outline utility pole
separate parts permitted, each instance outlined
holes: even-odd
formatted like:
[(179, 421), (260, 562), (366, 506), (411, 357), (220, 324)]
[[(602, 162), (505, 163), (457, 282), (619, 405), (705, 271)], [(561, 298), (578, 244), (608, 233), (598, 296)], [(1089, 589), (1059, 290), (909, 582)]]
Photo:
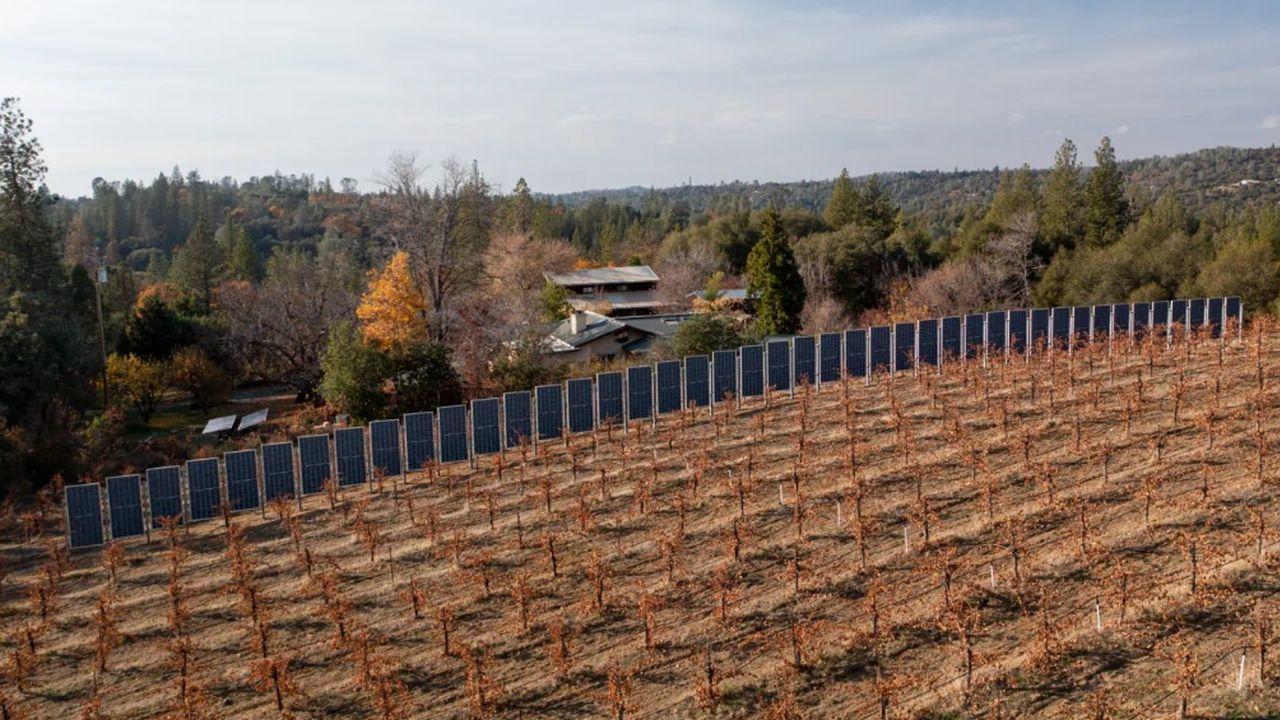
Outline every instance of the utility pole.
[(101, 288), (107, 281), (107, 270), (106, 265), (99, 267), (95, 284), (95, 289), (100, 346), (103, 364), (101, 381), (103, 397), (103, 409), (106, 410), (109, 404), (109, 387), (107, 367), (107, 356), (105, 342), (105, 331), (103, 319)]

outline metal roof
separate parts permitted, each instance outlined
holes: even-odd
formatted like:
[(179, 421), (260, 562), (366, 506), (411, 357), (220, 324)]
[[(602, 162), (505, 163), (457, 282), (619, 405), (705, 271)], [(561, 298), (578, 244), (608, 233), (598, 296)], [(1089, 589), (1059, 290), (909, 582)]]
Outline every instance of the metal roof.
[(637, 283), (657, 283), (660, 277), (647, 265), (633, 266), (594, 268), (585, 269), (562, 273), (544, 273), (545, 278), (555, 284), (568, 287), (610, 284)]
[(573, 307), (579, 309), (587, 309), (600, 306), (605, 303), (614, 310), (623, 310), (643, 308), (654, 308), (663, 306), (667, 304), (654, 290), (639, 290), (633, 291), (608, 292), (590, 295), (572, 296), (568, 298), (568, 303)]
[(555, 326), (549, 335), (550, 341), (550, 351), (555, 352), (566, 352), (574, 350), (600, 337), (625, 328), (626, 324), (620, 321), (589, 311), (576, 311), (581, 321), (585, 321), (585, 326), (580, 328), (579, 333), (573, 333), (571, 329), (572, 318), (567, 318)]

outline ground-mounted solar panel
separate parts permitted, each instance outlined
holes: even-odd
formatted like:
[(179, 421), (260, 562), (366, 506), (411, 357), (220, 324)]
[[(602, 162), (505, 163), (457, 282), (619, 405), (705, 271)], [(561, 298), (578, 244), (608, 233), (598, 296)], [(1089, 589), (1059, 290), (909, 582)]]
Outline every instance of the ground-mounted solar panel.
[(1188, 327), (1197, 329), (1202, 328), (1207, 324), (1207, 299), (1199, 298), (1188, 300)]
[(986, 313), (986, 336), (984, 342), (988, 356), (994, 360), (999, 358), (1002, 362), (1007, 346), (1007, 313), (1003, 311), (994, 311)]
[(627, 415), (628, 421), (654, 418), (653, 391), (653, 366), (634, 366), (627, 368), (626, 376), (627, 408)]
[(1208, 325), (1211, 337), (1217, 338), (1222, 336), (1222, 329), (1224, 322), (1224, 309), (1225, 305), (1224, 298), (1209, 298), (1207, 304), (1207, 317), (1206, 321)]
[(853, 329), (845, 332), (845, 370), (848, 375), (854, 377), (867, 377), (869, 373), (868, 358), (868, 334), (866, 329)]
[(502, 451), (502, 429), (500, 419), (501, 400), (497, 398), (484, 398), (471, 401), (472, 451), (477, 456), (498, 453)]
[(919, 320), (916, 331), (917, 339), (916, 357), (919, 364), (937, 366), (939, 362), (938, 328), (940, 323), (935, 319)]
[(1008, 311), (1008, 325), (1006, 345), (1011, 355), (1025, 355), (1028, 347), (1028, 332), (1029, 312), (1024, 309), (1016, 309)]
[(240, 432), (245, 432), (255, 427), (257, 427), (265, 423), (268, 417), (269, 409), (263, 408), (241, 417), (238, 422), (236, 428)]
[(104, 542), (104, 537), (101, 506), (101, 490), (99, 485), (95, 483), (67, 485), (64, 490), (64, 499), (66, 510), (69, 546), (73, 549), (101, 546)]
[(503, 394), (504, 436), (505, 444), (508, 449), (515, 448), (525, 443), (531, 443), (533, 438), (532, 417), (532, 394), (528, 391), (514, 391)]
[(564, 430), (563, 390), (560, 384), (549, 384), (536, 387), (535, 392), (536, 430), (538, 440), (543, 441), (550, 440), (562, 437)]
[(1091, 316), (1092, 306), (1074, 306), (1072, 310), (1071, 331), (1072, 345), (1077, 346), (1088, 342), (1090, 338), (1091, 326)]
[(106, 481), (112, 539), (136, 537), (144, 534), (145, 530), (143, 514), (141, 479), (137, 474), (109, 477)]
[(1151, 326), (1161, 328), (1161, 332), (1166, 332), (1170, 322), (1169, 309), (1170, 311), (1170, 302), (1161, 300), (1151, 303)]
[(1070, 345), (1071, 307), (1056, 307), (1052, 309), (1050, 334), (1053, 347), (1060, 349), (1064, 349)]
[(791, 390), (792, 380), (791, 344), (789, 340), (780, 339), (768, 341), (766, 345), (766, 379), (769, 387), (774, 390), (779, 391)]
[(219, 462), (217, 458), (187, 460), (186, 467), (189, 516), (192, 521), (202, 521), (216, 516), (223, 501), (220, 481)]
[(959, 315), (941, 318), (941, 358), (943, 362), (949, 361), (961, 358), (964, 352), (963, 320)]
[(714, 403), (721, 403), (736, 397), (738, 393), (738, 358), (736, 350), (718, 350), (713, 353), (712, 368), (713, 377), (712, 398)]
[(569, 380), (566, 384), (567, 423), (571, 433), (582, 433), (589, 432), (595, 429), (594, 397), (594, 385), (591, 378), (577, 378)]
[(1128, 332), (1138, 337), (1145, 335), (1152, 323), (1152, 304), (1147, 302), (1138, 302), (1131, 305), (1116, 305), (1115, 310), (1117, 317), (1117, 324), (1119, 328), (1119, 319), (1125, 308), (1129, 308), (1130, 321), (1126, 328)]
[(418, 412), (403, 415), (403, 420), (405, 439), (405, 453), (408, 471), (422, 470), (436, 458), (435, 424), (435, 416), (433, 412)]
[(330, 439), (328, 435), (319, 434), (298, 437), (299, 472), (302, 495), (319, 494), (324, 488), (324, 484), (332, 478)]
[(657, 362), (656, 369), (657, 410), (660, 415), (678, 411), (682, 406), (681, 379), (681, 363), (677, 360)]
[(365, 447), (365, 432), (363, 427), (337, 428), (334, 433), (335, 458), (339, 486), (359, 485), (368, 481)]
[(979, 313), (964, 315), (964, 354), (967, 359), (981, 358), (985, 341), (985, 314)]
[(224, 453), (228, 504), (232, 512), (258, 508), (261, 506), (258, 482), (257, 452), (253, 449)]
[(266, 503), (279, 498), (296, 496), (293, 447), (291, 442), (279, 442), (261, 446), (263, 469), (263, 490)]
[(439, 425), (439, 458), (442, 463), (451, 463), (467, 461), (470, 456), (467, 438), (467, 415), (465, 405), (452, 405), (437, 408), (436, 414)]
[(894, 327), (893, 335), (894, 353), (893, 361), (895, 372), (905, 372), (914, 369), (915, 335), (915, 325), (911, 323), (896, 323)]
[(1234, 296), (1225, 298), (1224, 315), (1226, 319), (1224, 322), (1224, 331), (1229, 334), (1243, 335), (1243, 307), (1240, 297)]
[(841, 333), (826, 333), (819, 336), (818, 345), (818, 377), (820, 382), (825, 383), (835, 382), (839, 380), (841, 375)]
[(151, 521), (153, 529), (162, 527), (161, 519), (166, 517), (175, 518), (181, 522), (185, 516), (182, 503), (180, 470), (178, 466), (165, 466), (146, 470), (146, 478)]
[(889, 372), (892, 367), (892, 328), (888, 326), (871, 327), (869, 333), (870, 357), (870, 365), (872, 373), (880, 373)]
[(1036, 351), (1042, 351), (1048, 349), (1050, 341), (1051, 310), (1046, 308), (1035, 308), (1031, 310), (1029, 323), (1031, 350)]
[(400, 421), (393, 418), (374, 421), (369, 424), (370, 450), (372, 467), (386, 477), (402, 475), (403, 469), (401, 447)]
[(1112, 305), (1095, 305), (1092, 310), (1091, 331), (1091, 338), (1094, 343), (1103, 343), (1112, 336)]
[(1184, 333), (1187, 326), (1188, 304), (1186, 300), (1179, 299), (1170, 302), (1170, 311), (1169, 332), (1170, 338), (1180, 337)]
[(684, 398), (686, 406), (692, 408), (708, 408), (711, 403), (711, 397), (710, 358), (705, 355), (696, 355), (684, 358)]
[(235, 428), (237, 420), (237, 415), (231, 415), (208, 419), (202, 431), (202, 434), (214, 434), (229, 433)]
[(597, 398), (597, 413), (598, 421), (601, 426), (610, 425), (617, 428), (624, 424), (625, 412), (623, 372), (604, 372), (596, 375)]
[(765, 386), (764, 355), (764, 349), (762, 345), (751, 345), (740, 348), (740, 359), (741, 393), (743, 397), (757, 397), (763, 395)]
[(803, 384), (813, 384), (817, 376), (816, 361), (816, 339), (812, 336), (797, 336), (792, 341), (792, 376), (797, 387)]

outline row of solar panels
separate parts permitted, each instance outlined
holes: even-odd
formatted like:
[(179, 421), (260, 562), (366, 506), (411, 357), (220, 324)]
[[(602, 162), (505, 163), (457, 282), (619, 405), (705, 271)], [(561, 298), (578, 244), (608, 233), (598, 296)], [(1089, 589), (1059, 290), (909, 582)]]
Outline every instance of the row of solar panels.
[(219, 515), (224, 502), (231, 511), (253, 510), (279, 497), (302, 497), (322, 492), (330, 477), (343, 487), (367, 483), (373, 470), (389, 477), (433, 462), (455, 463), (608, 425), (619, 426), (692, 407), (712, 409), (719, 402), (762, 396), (767, 389), (789, 391), (799, 384), (836, 382), (844, 376), (870, 378), (874, 373), (908, 371), (919, 365), (939, 366), (948, 360), (1030, 352), (1032, 348), (1070, 348), (1079, 343), (1113, 337), (1118, 332), (1145, 334), (1157, 328), (1171, 338), (1177, 327), (1205, 328), (1216, 338), (1228, 327), (1238, 328), (1243, 315), (1240, 300), (1234, 297), (989, 312), (785, 339), (616, 371), (472, 401), (469, 406), (454, 405), (352, 428), (272, 444), (185, 463), (107, 479), (105, 527), (100, 485), (92, 483), (66, 487), (66, 504), (71, 547), (102, 545), (105, 537), (117, 539), (140, 536), (168, 515), (191, 523)]

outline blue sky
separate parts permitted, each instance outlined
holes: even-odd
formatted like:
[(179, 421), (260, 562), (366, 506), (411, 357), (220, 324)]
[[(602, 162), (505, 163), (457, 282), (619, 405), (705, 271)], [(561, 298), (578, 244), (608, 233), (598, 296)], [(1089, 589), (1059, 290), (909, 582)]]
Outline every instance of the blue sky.
[(1122, 157), (1168, 154), (1217, 145), (1264, 146), (1280, 139), (1280, 3), (1081, 2), (857, 3), (701, 0), (510, 2), (187, 0), (182, 2), (61, 0), (6, 7), (0, 29), (0, 94), (20, 96), (45, 146), (52, 189), (65, 194), (87, 194), (93, 177), (148, 179), (177, 165), (213, 178), (282, 172), (356, 178), (367, 189), (392, 150), (413, 150), (430, 163), (449, 155), (478, 160), (483, 171), (505, 189), (523, 175), (537, 192), (750, 179), (787, 180), (887, 170), (1048, 164), (1063, 136), (1075, 139), (1085, 159), (1103, 134), (1111, 135)]

